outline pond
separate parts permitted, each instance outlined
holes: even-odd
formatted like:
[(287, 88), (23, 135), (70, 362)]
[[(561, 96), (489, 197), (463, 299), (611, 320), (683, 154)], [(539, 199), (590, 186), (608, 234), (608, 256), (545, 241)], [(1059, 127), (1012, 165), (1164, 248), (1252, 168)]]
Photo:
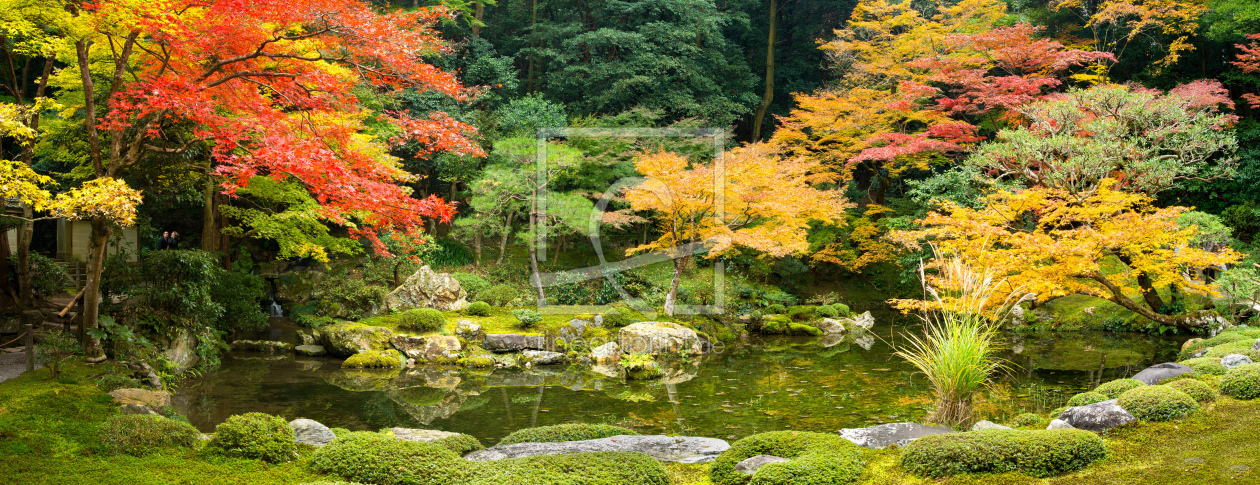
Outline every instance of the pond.
[[(920, 420), (932, 396), (925, 379), (892, 353), (894, 346), (904, 343), (903, 332), (916, 330), (908, 324), (880, 325), (868, 333), (851, 334), (838, 341), (796, 337), (755, 337), (704, 356), (698, 364), (677, 369), (657, 381), (626, 381), (577, 366), (544, 366), (523, 370), (473, 370), (442, 366), (420, 366), (399, 371), (341, 370), (340, 359), (300, 357), (237, 352), (224, 356), (222, 367), (177, 389), (175, 407), (202, 431), (209, 432), (230, 415), (261, 411), (293, 419), (302, 417), (353, 430), (374, 430), (390, 427), (427, 428), (471, 434), (489, 446), (515, 429), (572, 422), (619, 424), (646, 434), (671, 433), (734, 439), (761, 432), (787, 429), (832, 432), (841, 428)], [(1111, 379), (1126, 377), (1150, 364), (1172, 360), (1183, 338), (1095, 332), (1005, 334), (1006, 356), (1011, 368), (977, 405), (981, 418), (998, 419), (1025, 411), (1044, 413), (1063, 404), (1071, 395)]]

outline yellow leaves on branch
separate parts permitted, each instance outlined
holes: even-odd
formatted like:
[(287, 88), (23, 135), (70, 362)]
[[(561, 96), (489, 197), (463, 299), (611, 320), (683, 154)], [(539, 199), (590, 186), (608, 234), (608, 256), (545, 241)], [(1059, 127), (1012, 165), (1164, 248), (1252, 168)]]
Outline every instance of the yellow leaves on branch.
[(62, 217), (73, 220), (89, 219), (100, 216), (124, 227), (134, 225), (136, 210), (142, 199), (140, 191), (132, 189), (122, 180), (107, 177), (92, 180), (85, 183), (80, 187), (58, 195), (45, 207), (56, 217)]
[[(969, 264), (991, 267), (1014, 288), (1035, 294), (1040, 302), (1071, 294), (1089, 295), (1114, 301), (1138, 295), (1136, 277), (1144, 273), (1157, 288), (1175, 284), (1191, 293), (1215, 295), (1214, 286), (1195, 277), (1199, 270), (1236, 263), (1242, 256), (1230, 248), (1211, 253), (1191, 244), (1198, 227), (1181, 228), (1176, 220), (1186, 207), (1154, 208), (1150, 197), (1116, 190), (1115, 180), (1106, 180), (1095, 194), (1080, 199), (1061, 189), (1035, 188), (1017, 192), (999, 192), (988, 197), (985, 209), (975, 210), (944, 202), (947, 214), (933, 213), (920, 222), (925, 229), (893, 232), (889, 237), (906, 246), (918, 246), (925, 241), (933, 241), (943, 255), (958, 256)], [(915, 300), (894, 300), (894, 305), (903, 309), (921, 309), (923, 302)], [(1103, 281), (1117, 286), (1118, 294)]]

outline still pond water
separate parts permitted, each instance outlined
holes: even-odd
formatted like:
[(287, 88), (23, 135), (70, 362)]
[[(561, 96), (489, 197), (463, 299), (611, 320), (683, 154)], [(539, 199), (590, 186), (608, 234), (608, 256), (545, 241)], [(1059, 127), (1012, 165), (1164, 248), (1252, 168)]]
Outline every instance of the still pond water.
[[(793, 337), (756, 337), (701, 358), (698, 364), (677, 368), (658, 381), (626, 381), (577, 366), (546, 366), (525, 370), (470, 370), (441, 366), (419, 366), (399, 371), (341, 370), (340, 359), (285, 356), (238, 352), (225, 356), (221, 368), (182, 386), (175, 395), (176, 407), (198, 428), (207, 433), (230, 415), (254, 412), (314, 419), (330, 427), (367, 430), (395, 427), (436, 429), (471, 434), (489, 446), (515, 429), (573, 422), (619, 424), (646, 434), (682, 434), (733, 439), (760, 432), (782, 430), (833, 432), (837, 429), (922, 419), (931, 396), (924, 378), (893, 354), (893, 346), (903, 344), (902, 334), (915, 328), (894, 324), (875, 327), (872, 332), (848, 335), (840, 341)], [(1061, 405), (1073, 394), (1110, 379), (1126, 377), (1148, 365), (1171, 360), (1183, 338), (1093, 332), (1005, 334), (1006, 356), (1013, 369), (978, 403), (979, 417), (997, 420), (1022, 412), (1045, 413)]]

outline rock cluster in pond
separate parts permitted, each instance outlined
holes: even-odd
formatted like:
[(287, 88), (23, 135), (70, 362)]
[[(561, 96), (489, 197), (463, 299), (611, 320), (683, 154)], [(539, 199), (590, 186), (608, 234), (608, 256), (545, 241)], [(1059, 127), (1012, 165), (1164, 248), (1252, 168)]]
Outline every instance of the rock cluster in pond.
[(737, 463), (735, 467), (735, 471), (743, 474), (752, 475), (763, 466), (767, 464), (790, 461), (789, 459), (772, 455), (763, 455), (765, 454), (751, 457)]
[(319, 345), (300, 345), (293, 348), (296, 354), (304, 356), (322, 356), (327, 354), (327, 352), (323, 346)]
[(333, 432), (326, 426), (316, 421), (308, 419), (296, 419), (288, 423), (293, 429), (297, 443), (320, 447), (324, 446), (336, 438)]
[(533, 365), (551, 365), (564, 363), (566, 358), (564, 354), (558, 352), (527, 350), (521, 353), (521, 360), (525, 363)]
[(288, 343), (276, 341), (254, 340), (234, 340), (230, 346), (231, 350), (236, 351), (274, 352), (286, 352), (292, 350), (294, 346)]
[(700, 355), (703, 350), (699, 336), (694, 330), (672, 322), (639, 322), (626, 326), (619, 330), (617, 343), (624, 353), (644, 353), (654, 355), (675, 355), (679, 354)]
[(826, 335), (837, 335), (842, 334), (846, 331), (843, 323), (835, 319), (829, 318), (824, 318), (815, 326)]
[(942, 426), (935, 426), (912, 423), (891, 423), (863, 428), (846, 428), (839, 431), (840, 436), (857, 445), (873, 449), (881, 449), (894, 444), (900, 446), (929, 435), (955, 432), (950, 428)]
[(658, 460), (683, 463), (702, 463), (711, 461), (729, 448), (729, 443), (721, 439), (698, 437), (675, 437), (660, 435), (620, 435), (607, 438), (589, 440), (541, 443), (521, 443), (496, 446), (470, 453), (464, 457), (471, 461), (486, 461), (563, 453), (603, 452), (612, 451), (644, 453)]
[(1158, 364), (1148, 367), (1132, 377), (1132, 379), (1140, 381), (1148, 385), (1156, 385), (1165, 380), (1182, 374), (1195, 372), (1190, 367), (1180, 364), (1171, 362)]
[(423, 266), (405, 280), (403, 284), (385, 296), (380, 309), (380, 313), (394, 313), (419, 308), (429, 308), (445, 311), (455, 311), (462, 310), (470, 304), (466, 301), (467, 293), (450, 274), (435, 272), (427, 266)]
[(1114, 399), (1082, 406), (1069, 408), (1061, 413), (1054, 421), (1061, 421), (1071, 427), (1100, 433), (1118, 426), (1126, 424), (1135, 420), (1134, 416), (1117, 404), (1117, 400)]

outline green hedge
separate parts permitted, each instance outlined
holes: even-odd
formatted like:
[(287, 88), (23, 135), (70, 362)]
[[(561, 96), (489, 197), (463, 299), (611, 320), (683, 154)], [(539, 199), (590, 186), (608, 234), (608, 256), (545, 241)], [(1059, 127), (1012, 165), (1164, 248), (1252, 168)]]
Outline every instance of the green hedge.
[(1198, 409), (1198, 403), (1189, 395), (1172, 387), (1164, 385), (1157, 385), (1135, 388), (1125, 392), (1118, 399), (1117, 404), (1137, 418), (1146, 421), (1167, 421), (1180, 418)]
[(536, 456), (514, 459), (507, 459), (484, 462), (470, 462), (473, 476), (466, 482), (460, 481), (458, 485), (670, 485), (666, 468), (657, 460), (641, 453), (617, 452), (593, 452)]
[(530, 442), (550, 442), (573, 441), (597, 439), (620, 435), (638, 435), (635, 431), (625, 428), (611, 425), (570, 423), (566, 424), (521, 429), (513, 432), (501, 440), (498, 444), (503, 445)]
[(492, 308), (489, 303), (482, 301), (475, 301), (470, 304), (465, 311), (469, 315), (486, 317), (490, 315)]
[(97, 438), (103, 451), (112, 454), (125, 454), (135, 456), (142, 456), (162, 448), (193, 447), (198, 441), (199, 431), (186, 422), (178, 421), (155, 415), (116, 415), (106, 420), (97, 433)]
[(1251, 327), (1245, 328), (1235, 327), (1226, 330), (1214, 337), (1206, 339), (1192, 344), (1186, 347), (1180, 354), (1181, 359), (1205, 349), (1235, 342), (1245, 341), (1254, 343), (1257, 338), (1260, 338), (1260, 327)]
[(1196, 373), (1212, 375), (1224, 375), (1227, 370), (1224, 366), (1220, 364), (1220, 358), (1202, 357), (1182, 361), (1181, 363), (1193, 369)]
[(992, 429), (973, 432), (930, 435), (911, 442), (903, 448), (900, 461), (902, 467), (919, 476), (936, 478), (968, 473), (992, 473), (1019, 472), (1036, 477), (1046, 477), (1081, 469), (1107, 456), (1107, 449), (1101, 437), (1089, 431), (1072, 429), (1048, 430), (1008, 430)]
[(1086, 392), (1075, 395), (1070, 399), (1067, 404), (1070, 407), (1074, 407), (1097, 403), (1109, 400), (1110, 398), (1103, 394), (1098, 392)]
[(205, 448), (207, 452), (224, 456), (262, 460), (272, 463), (279, 463), (289, 461), (296, 457), (297, 444), (294, 435), (294, 431), (283, 418), (262, 413), (248, 413), (231, 416), (217, 426), (214, 436)]
[(484, 445), (474, 436), (460, 433), (454, 436), (434, 440), (432, 443), (445, 447), (458, 454), (462, 455), (474, 451), (485, 449)]
[(1241, 400), (1248, 400), (1260, 397), (1260, 362), (1236, 367), (1227, 371), (1221, 381), (1220, 386), (1222, 393)]
[(1211, 386), (1201, 381), (1193, 379), (1180, 379), (1169, 382), (1165, 385), (1183, 392), (1193, 398), (1196, 402), (1203, 403), (1207, 403), (1215, 401), (1218, 396), (1216, 390)]
[(1107, 396), (1108, 400), (1112, 399), (1116, 399), (1122, 394), (1132, 389), (1145, 386), (1147, 385), (1143, 382), (1132, 379), (1118, 379), (1102, 384), (1093, 391)]
[[(714, 485), (741, 485), (746, 483), (760, 485), (837, 485), (858, 482), (865, 467), (865, 461), (859, 447), (835, 434), (809, 432), (779, 431), (752, 435), (735, 442), (713, 462), (710, 468), (710, 477)], [(734, 470), (736, 465), (743, 460), (763, 454), (791, 459), (787, 462), (766, 464), (750, 477)]]
[(408, 329), (423, 332), (429, 332), (436, 331), (444, 327), (446, 323), (445, 317), (441, 311), (430, 308), (420, 308), (407, 311), (400, 314), (399, 323), (400, 328)]
[(405, 441), (383, 434), (368, 432), (351, 432), (316, 450), (311, 459), (310, 466), (315, 471), (340, 477), (352, 481), (383, 485), (450, 485), (466, 483), (471, 473), (469, 463), (447, 447), (433, 443)]
[(501, 284), (492, 286), (478, 293), (477, 298), (490, 304), (496, 307), (501, 307), (505, 306), (510, 302), (518, 297), (519, 293), (515, 289), (510, 286)]
[(1043, 417), (1035, 413), (1023, 413), (1012, 419), (1009, 424), (1013, 427), (1020, 428), (1030, 428), (1028, 427), (1040, 428), (1047, 421)]

